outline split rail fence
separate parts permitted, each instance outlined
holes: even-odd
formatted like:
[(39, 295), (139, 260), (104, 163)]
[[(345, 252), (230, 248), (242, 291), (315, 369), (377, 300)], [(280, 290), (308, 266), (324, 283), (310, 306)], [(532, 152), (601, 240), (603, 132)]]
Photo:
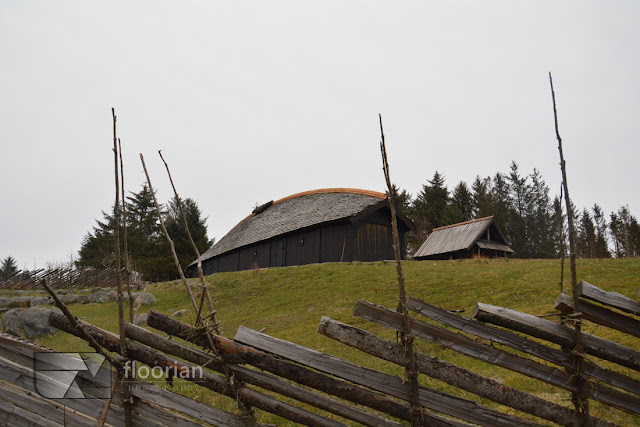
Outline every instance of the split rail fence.
[[(117, 281), (117, 277), (115, 269), (88, 269), (80, 270), (69, 268), (59, 268), (57, 269), (39, 269), (31, 271), (19, 271), (13, 274), (9, 277), (0, 277), (0, 289), (30, 290), (37, 288), (41, 288), (41, 282), (44, 281), (53, 289), (67, 289), (101, 287), (114, 287)], [(133, 272), (132, 282), (136, 282), (140, 279), (138, 273)], [(126, 272), (122, 268), (121, 275), (121, 279), (126, 281)]]
[[(369, 368), (243, 327), (239, 328), (233, 340), (213, 335), (213, 342), (220, 357), (211, 354), (205, 332), (153, 310), (147, 320), (149, 326), (168, 335), (189, 342), (183, 343), (131, 324), (126, 325), (128, 356), (137, 362), (162, 369), (177, 369), (182, 373), (197, 372), (197, 367), (206, 366), (201, 375), (184, 375), (185, 379), (198, 386), (212, 390), (253, 408), (271, 413), (295, 423), (317, 426), (339, 426), (347, 423), (374, 426), (398, 426), (411, 419), (411, 395), (408, 383), (400, 377)], [(478, 303), (472, 318), (466, 318), (412, 297), (408, 306), (418, 317), (412, 319), (412, 331), (415, 336), (460, 353), (516, 372), (566, 391), (568, 402), (572, 393), (576, 393), (572, 327), (505, 308)], [(574, 409), (502, 384), (498, 381), (417, 351), (416, 364), (420, 373), (444, 382), (453, 387), (511, 408), (503, 411), (421, 384), (419, 397), (424, 424), (438, 426), (532, 426), (550, 422), (562, 425), (575, 425)], [(60, 416), (70, 425), (94, 425), (104, 401), (93, 399), (69, 399), (63, 402), (40, 398), (30, 388), (30, 352), (42, 350), (35, 345), (2, 335), (0, 339), (0, 378), (5, 382), (0, 389), (0, 413), (3, 421), (27, 420), (46, 408), (58, 415), (53, 425), (60, 425)], [(640, 352), (593, 335), (585, 334), (585, 353), (607, 362), (585, 361), (583, 374), (589, 383), (590, 399), (632, 414), (640, 415), (640, 382), (638, 376), (621, 373), (640, 370)], [(136, 425), (245, 425), (244, 418), (135, 379), (132, 389)], [(605, 292), (583, 281), (580, 285), (580, 309), (585, 319), (638, 337), (640, 303), (616, 293)], [(406, 353), (400, 345), (364, 330), (323, 316), (318, 329), (319, 333), (380, 359), (405, 367)], [(396, 311), (361, 300), (355, 304), (354, 315), (400, 333), (404, 332), (402, 318)], [(119, 351), (119, 336), (81, 321), (88, 332), (107, 350)], [(123, 426), (121, 396), (117, 392), (106, 423)], [(49, 320), (58, 329), (79, 335), (62, 314), (53, 311)], [(573, 313), (572, 300), (561, 293), (555, 307), (562, 312)], [(231, 387), (221, 372), (229, 370), (240, 387)], [(591, 416), (593, 426), (615, 425), (608, 420)]]

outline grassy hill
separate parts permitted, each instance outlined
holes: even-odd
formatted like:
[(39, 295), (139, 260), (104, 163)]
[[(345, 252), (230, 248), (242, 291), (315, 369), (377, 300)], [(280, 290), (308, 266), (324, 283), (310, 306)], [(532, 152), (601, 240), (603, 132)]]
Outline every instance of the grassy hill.
[[(232, 338), (239, 325), (259, 330), (264, 329), (264, 333), (402, 376), (402, 369), (378, 361), (315, 333), (322, 315), (371, 331), (389, 339), (395, 339), (394, 333), (354, 317), (351, 313), (357, 299), (363, 299), (392, 308), (397, 307), (397, 286), (394, 263), (386, 262), (370, 263), (326, 264), (215, 274), (207, 278), (225, 335)], [(477, 301), (506, 307), (536, 315), (552, 312), (555, 299), (559, 292), (560, 264), (558, 260), (463, 260), (459, 261), (412, 261), (403, 263), (408, 294), (447, 309), (465, 309), (463, 315), (470, 316)], [(640, 282), (640, 259), (609, 259), (605, 260), (577, 260), (578, 280), (585, 280), (605, 290), (614, 291), (636, 298)], [(420, 350), (494, 378), (499, 378), (509, 385), (532, 392), (561, 404), (570, 405), (568, 393), (485, 363), (464, 357), (430, 344), (419, 342)], [(149, 291), (158, 299), (152, 309), (170, 314), (183, 308), (190, 309), (190, 304), (180, 281), (151, 285)], [(78, 305), (70, 307), (74, 315), (109, 330), (117, 331), (117, 308), (114, 302), (100, 305)], [(53, 336), (40, 339), (41, 344), (63, 351), (81, 351), (87, 347), (82, 341), (60, 332)], [(597, 415), (626, 425), (640, 422), (640, 420), (595, 404), (593, 410)], [(637, 340), (599, 326), (597, 334), (638, 349), (640, 345)], [(423, 382), (437, 388), (452, 392), (449, 386), (424, 377)], [(565, 290), (570, 289), (568, 262), (565, 269)], [(211, 402), (221, 398), (205, 394), (196, 396)], [(465, 397), (479, 400), (475, 396), (462, 392)], [(587, 325), (586, 331), (594, 331), (594, 325)], [(495, 405), (480, 399), (482, 404)]]

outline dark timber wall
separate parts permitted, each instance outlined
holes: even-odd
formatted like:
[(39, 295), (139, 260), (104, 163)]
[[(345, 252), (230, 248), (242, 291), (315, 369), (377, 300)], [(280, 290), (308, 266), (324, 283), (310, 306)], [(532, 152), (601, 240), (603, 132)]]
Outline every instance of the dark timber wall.
[[(390, 214), (386, 208), (374, 212), (362, 219), (355, 221), (347, 219), (335, 223), (325, 224), (291, 233), (231, 251), (203, 261), (203, 274), (244, 270), (255, 268), (278, 267), (330, 262), (372, 261), (389, 260), (394, 258), (392, 231), (390, 224)], [(404, 259), (404, 235), (409, 229), (402, 223), (400, 229), (402, 255)]]

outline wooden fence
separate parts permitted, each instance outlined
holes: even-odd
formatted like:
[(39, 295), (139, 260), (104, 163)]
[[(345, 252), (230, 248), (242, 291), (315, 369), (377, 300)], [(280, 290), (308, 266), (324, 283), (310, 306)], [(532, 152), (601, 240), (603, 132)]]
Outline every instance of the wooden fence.
[[(57, 269), (41, 269), (30, 271), (19, 271), (8, 277), (0, 277), (0, 289), (8, 289), (27, 290), (41, 288), (41, 282), (46, 281), (49, 286), (54, 289), (67, 289), (101, 287), (111, 287), (115, 286), (117, 277), (115, 269), (86, 269), (80, 270), (69, 268), (59, 268)], [(134, 272), (132, 279), (134, 283), (140, 280), (139, 274)], [(122, 281), (126, 279), (126, 273), (123, 268), (121, 272)]]
[[(252, 407), (300, 424), (319, 426), (338, 426), (347, 423), (374, 426), (398, 426), (411, 419), (410, 388), (400, 377), (369, 368), (243, 327), (239, 328), (233, 341), (215, 335), (213, 341), (220, 358), (210, 354), (205, 332), (153, 310), (148, 317), (148, 325), (173, 337), (188, 341), (188, 345), (131, 324), (126, 325), (129, 357), (140, 363), (165, 369), (171, 367), (182, 373), (194, 372), (197, 367), (206, 366), (201, 375), (179, 375), (196, 386), (209, 389)], [(460, 353), (516, 372), (566, 391), (568, 399), (576, 390), (571, 349), (573, 331), (569, 326), (504, 308), (478, 303), (472, 318), (466, 318), (411, 297), (409, 307), (418, 317), (412, 318), (412, 331), (415, 336)], [(437, 379), (478, 398), (468, 399), (423, 385), (418, 390), (424, 425), (533, 426), (546, 421), (562, 425), (575, 425), (574, 409), (502, 384), (499, 380), (486, 377), (426, 354), (416, 352), (416, 367), (421, 374)], [(635, 350), (585, 333), (585, 351), (591, 357), (585, 361), (583, 374), (589, 383), (590, 399), (632, 414), (640, 414), (640, 380), (620, 372), (640, 369), (640, 353)], [(241, 417), (148, 384), (135, 382), (131, 392), (135, 397), (134, 411), (138, 425), (176, 424), (181, 425), (239, 425), (245, 423)], [(18, 379), (29, 378), (28, 367), (17, 368), (15, 362), (29, 366), (29, 351), (35, 351), (33, 345), (0, 335), (0, 379), (21, 387), (22, 391), (9, 387), (0, 396), (0, 413), (5, 417), (28, 417), (23, 412), (35, 414), (42, 405), (62, 405), (28, 393), (30, 400), (24, 398), (29, 383)], [(636, 337), (640, 303), (618, 294), (603, 291), (584, 282), (580, 285), (580, 310), (589, 321), (615, 328)], [(400, 345), (364, 330), (324, 317), (318, 328), (319, 333), (380, 359), (405, 367), (406, 354)], [(403, 333), (402, 316), (395, 311), (364, 301), (357, 301), (353, 315)], [(83, 326), (107, 350), (118, 351), (119, 336), (83, 322)], [(79, 426), (86, 416), (95, 421), (100, 409), (94, 399), (91, 403), (64, 402), (77, 416)], [(49, 323), (73, 335), (78, 333), (60, 313), (53, 312)], [(556, 307), (562, 312), (573, 312), (572, 299), (560, 294)], [(116, 404), (107, 422), (123, 425), (122, 407)], [(476, 402), (479, 398), (488, 399), (511, 409), (498, 410)], [(609, 421), (592, 416), (593, 426), (615, 425)], [(231, 372), (236, 384), (231, 386), (220, 372)], [(593, 361), (593, 357), (605, 360), (606, 364)], [(620, 370), (605, 366), (619, 365)]]

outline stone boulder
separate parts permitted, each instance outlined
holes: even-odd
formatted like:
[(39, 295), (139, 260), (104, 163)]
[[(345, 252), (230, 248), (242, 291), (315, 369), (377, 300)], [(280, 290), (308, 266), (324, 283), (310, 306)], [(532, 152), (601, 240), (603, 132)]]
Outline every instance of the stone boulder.
[(143, 305), (151, 305), (155, 303), (156, 301), (155, 297), (151, 294), (149, 293), (143, 294), (145, 295), (139, 294), (141, 295), (136, 296), (134, 304), (137, 306), (141, 301)]
[(48, 318), (52, 309), (43, 307), (32, 307), (27, 309), (21, 308), (12, 309), (5, 313), (0, 323), (6, 333), (16, 336), (31, 339), (42, 335), (54, 333), (57, 329), (49, 325)]
[(134, 323), (138, 326), (143, 326), (147, 324), (148, 313), (144, 313), (136, 316)]
[(34, 298), (30, 296), (15, 296), (17, 297), (0, 298), (0, 308), (9, 308), (30, 307), (31, 301)]
[(52, 298), (48, 297), (36, 297), (32, 299), (30, 303), (31, 307), (32, 307), (49, 304), (53, 302)]
[(114, 295), (109, 291), (101, 290), (98, 291), (93, 293), (89, 295), (88, 300), (91, 303), (104, 303), (112, 301), (116, 300), (115, 299)]

